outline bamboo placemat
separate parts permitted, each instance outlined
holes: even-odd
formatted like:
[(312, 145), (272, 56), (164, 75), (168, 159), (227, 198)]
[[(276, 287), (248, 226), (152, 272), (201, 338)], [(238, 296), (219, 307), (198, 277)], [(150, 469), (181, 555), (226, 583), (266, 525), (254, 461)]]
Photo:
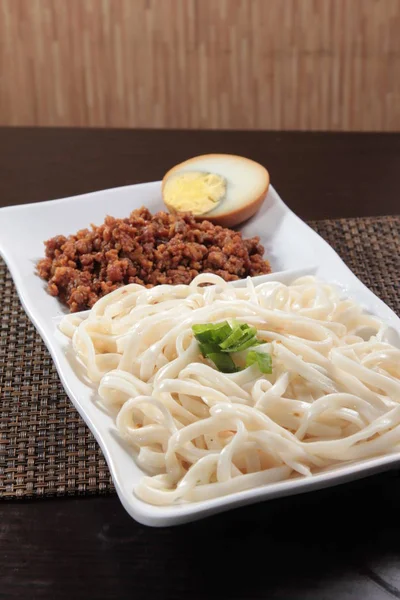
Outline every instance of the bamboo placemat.
[[(21, 307), (13, 282), (4, 262), (0, 260), (0, 498), (14, 498), (111, 493), (114, 489), (104, 457), (93, 436), (65, 394), (50, 356), (43, 342)], [(346, 219), (311, 222), (311, 226), (329, 242), (361, 280), (400, 315), (400, 217), (390, 217)]]

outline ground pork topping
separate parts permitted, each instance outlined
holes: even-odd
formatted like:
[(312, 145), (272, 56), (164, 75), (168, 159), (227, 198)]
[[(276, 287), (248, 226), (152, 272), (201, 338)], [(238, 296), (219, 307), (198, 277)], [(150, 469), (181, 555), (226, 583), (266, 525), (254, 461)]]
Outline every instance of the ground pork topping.
[(145, 207), (132, 212), (128, 218), (120, 219), (107, 216), (103, 224), (79, 231), (74, 235), (67, 237), (59, 235), (45, 242), (45, 257), (37, 263), (37, 273), (47, 281), (49, 293), (60, 298), (74, 312), (91, 308), (99, 298), (123, 285), (135, 283), (150, 287), (160, 284), (188, 284), (200, 273), (208, 272), (217, 274), (227, 281), (268, 273), (271, 271), (269, 263), (263, 258), (264, 250), (258, 238), (242, 239), (241, 233), (204, 221), (196, 221), (191, 214), (173, 215), (163, 212), (152, 215)]

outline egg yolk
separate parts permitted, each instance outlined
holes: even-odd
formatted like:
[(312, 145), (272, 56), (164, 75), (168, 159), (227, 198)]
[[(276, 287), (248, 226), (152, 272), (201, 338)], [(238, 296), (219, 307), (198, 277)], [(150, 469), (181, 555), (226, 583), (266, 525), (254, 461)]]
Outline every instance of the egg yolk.
[(214, 209), (219, 204), (226, 194), (226, 180), (222, 176), (212, 173), (208, 173), (194, 171), (173, 175), (167, 180), (164, 186), (164, 200), (168, 207), (178, 212), (190, 212), (195, 215), (202, 215)]

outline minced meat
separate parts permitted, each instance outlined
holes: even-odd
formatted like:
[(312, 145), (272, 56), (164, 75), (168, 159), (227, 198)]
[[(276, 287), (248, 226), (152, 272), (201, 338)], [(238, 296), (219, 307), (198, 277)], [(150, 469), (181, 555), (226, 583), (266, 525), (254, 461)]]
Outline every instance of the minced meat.
[(150, 287), (160, 284), (188, 284), (200, 273), (208, 272), (217, 274), (227, 281), (231, 281), (270, 272), (270, 265), (263, 257), (264, 249), (257, 237), (243, 240), (241, 233), (215, 225), (208, 221), (196, 221), (191, 214), (173, 215), (163, 212), (152, 215), (145, 207), (133, 211), (128, 218), (120, 219), (107, 216), (103, 224), (79, 231), (74, 235), (66, 237), (59, 235), (45, 242), (45, 258), (37, 263), (37, 273), (48, 282), (48, 292), (69, 306), (72, 313), (92, 307), (99, 298), (123, 285), (135, 283)]

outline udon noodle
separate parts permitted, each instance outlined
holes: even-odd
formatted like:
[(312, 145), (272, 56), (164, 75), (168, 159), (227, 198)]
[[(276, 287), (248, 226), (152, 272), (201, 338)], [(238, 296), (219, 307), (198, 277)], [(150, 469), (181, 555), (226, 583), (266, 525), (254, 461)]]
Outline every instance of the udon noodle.
[[(97, 384), (101, 400), (115, 416), (119, 433), (133, 448), (137, 464), (146, 472), (135, 491), (138, 497), (151, 504), (164, 505), (185, 501), (201, 501), (298, 476), (310, 477), (313, 473), (340, 463), (359, 460), (400, 450), (400, 350), (385, 342), (385, 327), (379, 320), (367, 314), (351, 299), (343, 299), (339, 290), (310, 276), (299, 278), (290, 285), (272, 281), (255, 286), (250, 278), (244, 287), (235, 287), (214, 275), (201, 274), (189, 285), (163, 285), (150, 289), (134, 284), (119, 289), (99, 300), (87, 315), (69, 315), (61, 322), (61, 330), (72, 339), (73, 348), (89, 379)], [(256, 364), (232, 374), (219, 372), (213, 363), (202, 356), (191, 325), (232, 320), (256, 327), (258, 339), (265, 342), (256, 349), (272, 354), (272, 375), (262, 374)]]

